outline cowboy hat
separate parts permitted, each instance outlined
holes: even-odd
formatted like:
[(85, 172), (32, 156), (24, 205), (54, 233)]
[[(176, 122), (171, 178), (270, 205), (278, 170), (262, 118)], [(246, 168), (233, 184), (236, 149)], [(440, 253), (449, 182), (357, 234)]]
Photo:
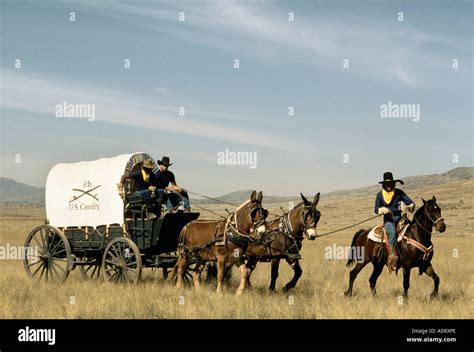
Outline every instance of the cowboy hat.
[(146, 159), (143, 161), (142, 168), (154, 169), (154, 167), (152, 161), (150, 159)]
[(394, 179), (393, 176), (392, 172), (385, 172), (383, 175), (383, 181), (379, 181), (378, 183), (383, 184), (389, 182), (400, 182), (403, 186), (404, 182), (403, 181), (398, 179)]
[(164, 157), (163, 155), (162, 160), (158, 160), (158, 165), (163, 165), (168, 166), (168, 167), (172, 165), (172, 163), (170, 163), (170, 161), (169, 157), (165, 156)]

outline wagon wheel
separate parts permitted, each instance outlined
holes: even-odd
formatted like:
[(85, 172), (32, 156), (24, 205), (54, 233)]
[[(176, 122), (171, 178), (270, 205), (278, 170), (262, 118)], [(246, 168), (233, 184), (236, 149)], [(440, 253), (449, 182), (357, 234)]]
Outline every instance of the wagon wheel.
[(82, 265), (78, 265), (80, 273), (82, 278), (88, 280), (94, 280), (99, 278), (100, 276), (101, 270), (101, 266), (99, 262), (93, 264)]
[(132, 240), (122, 237), (118, 237), (109, 242), (109, 243), (105, 249), (102, 261), (102, 271), (104, 279), (111, 282), (123, 282), (135, 284), (141, 279), (142, 263), (141, 256), (138, 248)]
[(72, 265), (71, 252), (69, 241), (63, 233), (56, 228), (49, 225), (42, 225), (33, 229), (27, 238), (25, 243), (24, 264), (25, 270), (29, 277), (38, 281), (51, 281), (60, 283), (65, 281), (69, 274)]
[(183, 280), (185, 285), (193, 285), (193, 275), (195, 268), (196, 270), (197, 263), (192, 263), (187, 266), (185, 271), (184, 273)]

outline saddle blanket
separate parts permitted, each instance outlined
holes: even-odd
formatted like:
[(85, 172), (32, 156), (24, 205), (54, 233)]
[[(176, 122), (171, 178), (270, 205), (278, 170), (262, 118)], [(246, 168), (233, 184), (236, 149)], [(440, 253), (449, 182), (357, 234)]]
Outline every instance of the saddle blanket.
[[(385, 231), (384, 226), (382, 225), (378, 225), (371, 229), (371, 230), (368, 235), (369, 239), (375, 242), (381, 243), (382, 241), (382, 235)], [(399, 242), (402, 240), (405, 233), (408, 227), (408, 224), (405, 224), (401, 230), (398, 235), (397, 242)]]

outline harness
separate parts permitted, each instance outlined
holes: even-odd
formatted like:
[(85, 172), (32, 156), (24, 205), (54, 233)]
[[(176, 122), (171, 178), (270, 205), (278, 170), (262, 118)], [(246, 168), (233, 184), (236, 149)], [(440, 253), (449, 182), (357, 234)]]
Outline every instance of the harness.
[[(302, 225), (302, 231), (300, 236), (294, 234), (294, 229), (290, 217), (290, 212), (284, 212), (279, 221), (278, 229), (269, 230), (266, 234), (256, 241), (256, 243), (266, 246), (268, 255), (263, 258), (268, 259), (275, 258), (281, 256), (273, 256), (271, 250), (271, 244), (276, 238), (277, 234), (282, 234), (285, 240), (288, 239), (290, 242), (290, 246), (287, 246), (285, 251), (282, 256), (289, 259), (301, 259), (300, 249), (301, 250), (300, 244), (304, 239), (304, 234), (307, 229), (316, 227), (317, 223), (317, 218), (312, 206), (304, 206), (301, 212), (300, 221)], [(312, 214), (312, 221), (308, 224), (305, 223), (306, 216), (310, 211)], [(263, 259), (261, 256), (259, 259)]]
[[(180, 239), (179, 247), (188, 256), (199, 256), (202, 251), (214, 245), (226, 245), (227, 239), (239, 247), (245, 250), (250, 242), (256, 241), (254, 237), (249, 234), (254, 231), (253, 230), (266, 223), (266, 216), (264, 216), (264, 211), (260, 203), (259, 203), (254, 206), (247, 209), (247, 215), (251, 218), (252, 225), (250, 229), (250, 233), (245, 233), (239, 230), (237, 222), (237, 212), (235, 211), (227, 216), (226, 221), (222, 235), (216, 236), (212, 239), (200, 245), (196, 245), (191, 248), (187, 247), (184, 242), (184, 237)], [(253, 216), (252, 215), (255, 211), (259, 212), (260, 217), (258, 221), (253, 221)], [(215, 236), (222, 222), (222, 220), (217, 223)]]
[[(433, 247), (432, 243), (428, 248), (419, 242), (414, 239), (407, 237), (404, 235), (401, 237), (407, 241), (407, 242), (423, 252), (423, 260), (427, 260), (432, 252), (433, 252)], [(424, 210), (427, 217), (432, 223), (435, 226), (440, 221), (445, 219), (441, 217), (439, 217), (436, 221), (432, 219), (430, 215), (425, 208)], [(433, 232), (427, 229), (422, 225), (421, 224), (415, 216), (414, 218), (418, 226), (426, 232), (430, 234)]]

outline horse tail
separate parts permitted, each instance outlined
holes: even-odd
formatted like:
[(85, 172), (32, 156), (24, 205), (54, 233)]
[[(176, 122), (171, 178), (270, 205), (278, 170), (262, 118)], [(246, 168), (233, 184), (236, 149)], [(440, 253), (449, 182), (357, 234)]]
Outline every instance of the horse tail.
[[(354, 236), (351, 245), (351, 249), (355, 247), (356, 245), (357, 239), (366, 231), (361, 229), (357, 231)], [(351, 266), (355, 263), (356, 260), (355, 260), (354, 256), (349, 256), (349, 258), (346, 264), (346, 267), (350, 267)]]
[(181, 231), (178, 237), (178, 247), (177, 245), (178, 253), (179, 253), (184, 251), (185, 243), (186, 243), (186, 239), (185, 234), (186, 236), (187, 225), (185, 225)]
[(178, 260), (175, 264), (171, 272), (168, 277), (167, 282), (172, 282), (176, 279), (178, 271), (178, 262), (180, 257), (184, 255), (186, 255), (185, 250), (185, 246), (186, 240), (185, 236), (186, 232), (186, 227), (188, 226), (184, 226), (180, 233), (178, 237), (178, 244), (177, 248), (178, 256)]

